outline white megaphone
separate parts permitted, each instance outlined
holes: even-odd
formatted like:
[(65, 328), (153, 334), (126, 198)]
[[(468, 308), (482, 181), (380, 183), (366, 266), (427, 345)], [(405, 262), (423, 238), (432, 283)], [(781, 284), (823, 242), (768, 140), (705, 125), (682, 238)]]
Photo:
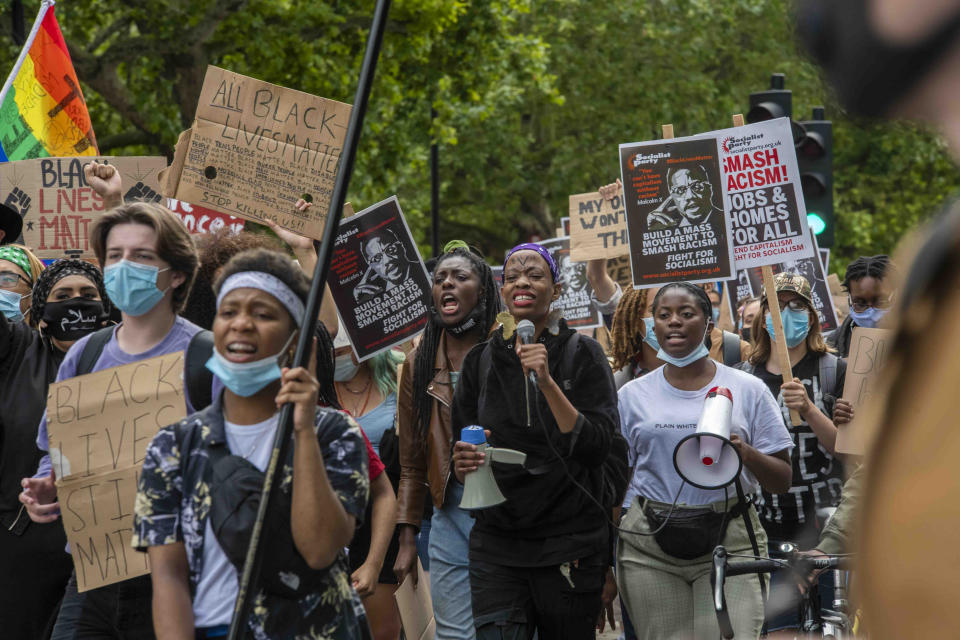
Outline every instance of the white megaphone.
[(483, 427), (479, 426), (469, 426), (462, 429), (461, 436), (461, 441), (476, 445), (478, 451), (485, 453), (485, 458), (477, 470), (465, 474), (463, 496), (459, 507), (465, 509), (481, 509), (504, 503), (506, 499), (499, 489), (493, 476), (491, 464), (493, 461), (506, 464), (524, 464), (527, 457), (525, 453), (510, 449), (489, 447), (487, 444)]
[(678, 474), (688, 483), (700, 489), (712, 490), (722, 488), (734, 482), (741, 472), (742, 461), (737, 451), (730, 441), (732, 407), (733, 401), (729, 389), (722, 387), (713, 387), (707, 394), (696, 432), (685, 437), (679, 442), (674, 451), (673, 461)]

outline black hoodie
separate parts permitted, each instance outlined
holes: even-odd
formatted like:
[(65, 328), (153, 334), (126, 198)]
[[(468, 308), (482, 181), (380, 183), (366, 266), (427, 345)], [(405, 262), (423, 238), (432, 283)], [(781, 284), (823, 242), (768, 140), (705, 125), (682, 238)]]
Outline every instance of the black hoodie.
[[(493, 463), (494, 476), (507, 501), (500, 505), (475, 512), (476, 521), (470, 540), (471, 557), (514, 566), (548, 566), (584, 557), (607, 549), (609, 514), (604, 513), (571, 480), (544, 437), (549, 432), (553, 448), (562, 455), (572, 477), (600, 501), (601, 466), (610, 451), (612, 436), (620, 428), (616, 392), (611, 369), (598, 342), (580, 335), (573, 361), (573, 371), (561, 372), (565, 347), (573, 332), (563, 322), (557, 337), (545, 331), (538, 341), (546, 345), (551, 375), (580, 414), (574, 430), (568, 434), (561, 433), (543, 394), (534, 385), (526, 383), (515, 347), (515, 336), (505, 342), (500, 328), (489, 341), (475, 346), (464, 360), (452, 407), (453, 439), (459, 441), (461, 428), (476, 424), (492, 431), (487, 444), (527, 453), (526, 467)], [(488, 345), (491, 350), (489, 371), (481, 371), (482, 352)], [(527, 427), (527, 394), (537, 405), (531, 405), (531, 427)]]

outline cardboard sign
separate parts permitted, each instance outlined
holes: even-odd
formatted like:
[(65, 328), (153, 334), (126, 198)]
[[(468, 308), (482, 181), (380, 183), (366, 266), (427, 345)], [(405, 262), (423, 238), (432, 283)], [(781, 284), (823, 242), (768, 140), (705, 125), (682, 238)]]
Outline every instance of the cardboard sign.
[(598, 192), (569, 195), (569, 218), (563, 218), (570, 221), (571, 255), (574, 260), (583, 261), (600, 258), (613, 258), (629, 255), (629, 245), (627, 236), (626, 217), (622, 195), (618, 194), (611, 200), (603, 199)]
[(629, 255), (622, 255), (615, 258), (608, 258), (606, 265), (607, 272), (611, 279), (618, 283), (623, 291), (626, 291), (632, 287), (633, 279)]
[(551, 304), (551, 309), (560, 309), (570, 328), (577, 329), (595, 328), (603, 324), (602, 317), (591, 301), (593, 290), (586, 275), (586, 263), (574, 261), (571, 256), (570, 248), (570, 238), (564, 237), (540, 242), (541, 246), (547, 249), (556, 262), (559, 269), (562, 288), (560, 298)]
[(76, 571), (78, 591), (82, 592), (149, 573), (146, 556), (131, 549), (133, 510), (138, 478), (148, 444), (159, 429), (182, 419), (187, 414), (183, 391), (183, 352), (178, 352), (69, 379), (49, 386), (47, 412), (50, 456), (57, 476), (58, 496), (62, 516)]
[(328, 281), (340, 318), (341, 326), (346, 329), (358, 361), (362, 361), (413, 338), (426, 327), (431, 301), (431, 286), (430, 279), (397, 200), (394, 196), (341, 221), (335, 242)]
[(620, 144), (620, 159), (633, 283), (636, 288), (648, 288), (675, 281), (708, 282), (732, 277), (733, 260), (724, 210), (724, 192), (721, 180), (717, 141), (712, 138), (678, 138), (670, 140), (625, 144)]
[(433, 640), (435, 636), (436, 626), (430, 591), (430, 575), (425, 573), (418, 557), (416, 571), (419, 578), (417, 586), (413, 586), (413, 578), (409, 573), (394, 594), (399, 612), (404, 633), (404, 637), (410, 640)]
[[(351, 110), (349, 105), (278, 86), (208, 65), (192, 128), (182, 133), (177, 143), (173, 162), (161, 177), (162, 193), (168, 197), (198, 204), (223, 213), (262, 223), (269, 218), (288, 230), (315, 239), (321, 238)], [(315, 205), (306, 212), (297, 212), (293, 204), (302, 196)]]
[(836, 441), (836, 451), (846, 454), (865, 455), (866, 442), (857, 425), (857, 415), (861, 413), (868, 402), (879, 372), (885, 364), (892, 345), (892, 331), (884, 329), (854, 327), (852, 331), (850, 349), (844, 387), (843, 397), (853, 403), (855, 414), (854, 420), (847, 424), (839, 426)]
[(190, 233), (199, 235), (217, 232), (220, 228), (229, 227), (234, 234), (243, 231), (245, 222), (243, 218), (223, 214), (213, 210), (167, 197), (166, 205), (181, 221)]
[(83, 170), (83, 166), (93, 161), (114, 165), (121, 174), (124, 186), (124, 201), (162, 201), (157, 175), (167, 164), (164, 157), (125, 157), (107, 156), (95, 157), (86, 156), (73, 158), (43, 158), (4, 163), (0, 163), (0, 201), (18, 211), (23, 219), (23, 232), (17, 241), (31, 248), (39, 258), (94, 258), (89, 241), (89, 229), (105, 209), (101, 198), (87, 183)]
[(814, 247), (810, 238), (790, 122), (788, 118), (780, 118), (704, 134), (717, 141), (723, 178), (724, 207), (729, 221), (736, 269), (773, 264), (815, 256)]

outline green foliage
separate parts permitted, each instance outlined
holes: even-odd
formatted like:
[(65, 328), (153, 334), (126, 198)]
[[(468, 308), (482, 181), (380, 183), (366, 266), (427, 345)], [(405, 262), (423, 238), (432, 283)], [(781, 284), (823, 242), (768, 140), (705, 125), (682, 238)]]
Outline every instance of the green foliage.
[[(908, 124), (864, 124), (844, 118), (827, 93), (815, 67), (799, 55), (793, 41), (786, 0), (394, 0), (349, 197), (357, 209), (397, 193), (417, 238), (426, 243), (430, 229), (429, 146), (436, 139), (440, 155), (441, 240), (460, 237), (482, 248), (494, 261), (505, 248), (534, 234), (550, 237), (567, 209), (567, 195), (596, 189), (618, 176), (617, 143), (659, 138), (661, 123), (673, 123), (677, 136), (729, 126), (731, 114), (746, 112), (749, 92), (766, 89), (770, 72), (785, 72), (797, 119), (808, 117), (812, 106), (824, 104), (835, 125), (837, 239), (832, 265), (838, 271), (855, 255), (890, 251), (904, 232), (932, 214), (960, 181), (941, 141), (929, 132)], [(373, 0), (170, 0), (164, 3), (133, 0), (120, 4), (71, 0), (57, 5), (57, 13), (85, 91), (102, 153), (170, 153), (180, 131), (190, 126), (206, 65), (211, 64), (332, 99), (351, 102), (372, 12)], [(8, 38), (0, 44), (0, 68), (11, 67), (19, 50)], [(0, 8), (0, 24), (10, 25), (8, 5)], [(38, 3), (24, 2), (29, 22)]]

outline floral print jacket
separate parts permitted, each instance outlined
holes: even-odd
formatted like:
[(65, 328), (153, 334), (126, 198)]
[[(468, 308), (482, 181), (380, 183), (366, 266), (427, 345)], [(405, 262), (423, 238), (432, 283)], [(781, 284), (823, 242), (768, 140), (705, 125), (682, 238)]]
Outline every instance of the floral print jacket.
[[(133, 548), (143, 552), (149, 547), (183, 542), (188, 556), (191, 593), (195, 591), (202, 572), (204, 535), (211, 505), (209, 447), (227, 445), (221, 404), (218, 398), (209, 407), (159, 431), (148, 446), (138, 486), (134, 512)], [(362, 605), (351, 583), (345, 555), (342, 550), (332, 565), (323, 570), (319, 587), (296, 601), (258, 590), (247, 625), (256, 639), (340, 639), (368, 638), (368, 629)], [(317, 408), (316, 430), (329, 482), (349, 514), (362, 522), (369, 494), (366, 448), (360, 429), (352, 418), (333, 409)], [(293, 451), (292, 446), (285, 464), (280, 490), (288, 494), (292, 493)]]

